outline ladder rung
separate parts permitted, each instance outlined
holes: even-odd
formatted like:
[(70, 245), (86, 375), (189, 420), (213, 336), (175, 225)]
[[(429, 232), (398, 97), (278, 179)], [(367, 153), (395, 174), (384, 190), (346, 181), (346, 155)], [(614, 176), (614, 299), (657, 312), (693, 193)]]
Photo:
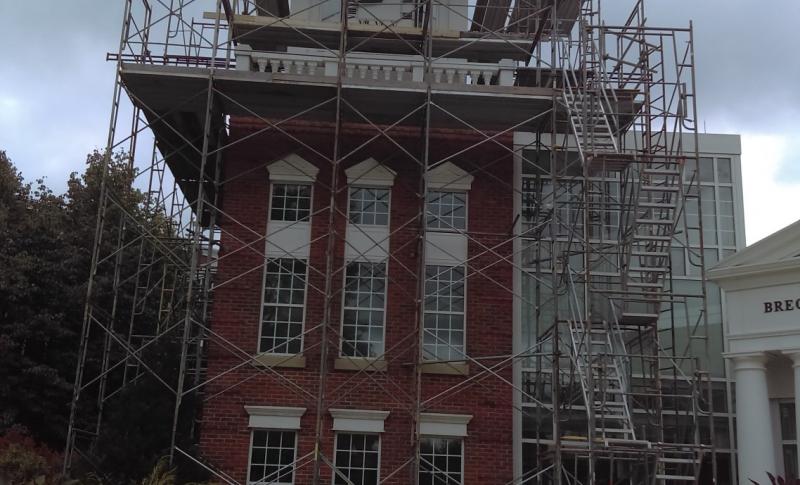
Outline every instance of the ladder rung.
[(662, 202), (657, 202), (639, 201), (639, 207), (648, 208), (675, 209), (676, 205), (674, 203)]
[(659, 462), (663, 463), (686, 464), (696, 464), (697, 460), (694, 458), (689, 459), (687, 458), (676, 458), (662, 457), (664, 458), (659, 458)]
[(656, 479), (665, 480), (688, 481), (693, 481), (696, 479), (692, 476), (669, 475), (656, 474)]
[(656, 283), (640, 282), (633, 281), (635, 282), (629, 282), (628, 285), (629, 287), (640, 288), (661, 288), (664, 286), (660, 283)]
[(649, 191), (662, 191), (677, 192), (679, 189), (679, 187), (673, 186), (651, 185), (643, 185), (639, 188), (642, 190)]
[(674, 224), (672, 220), (664, 219), (636, 219), (636, 223), (639, 224), (645, 224), (666, 225), (670, 225)]
[(639, 272), (665, 273), (668, 272), (668, 269), (663, 267), (630, 267), (628, 271)]
[(637, 240), (658, 241), (671, 241), (673, 236), (669, 235), (658, 235), (638, 234), (634, 234), (634, 240), (639, 239)]

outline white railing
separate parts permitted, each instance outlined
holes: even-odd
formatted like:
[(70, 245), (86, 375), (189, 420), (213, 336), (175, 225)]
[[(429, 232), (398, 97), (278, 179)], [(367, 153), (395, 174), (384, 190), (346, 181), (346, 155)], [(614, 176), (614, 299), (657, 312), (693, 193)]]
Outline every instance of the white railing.
[[(236, 51), (236, 64), (238, 70), (244, 70), (324, 77), (337, 77), (339, 58), (332, 55), (330, 51), (311, 51), (307, 53), (255, 52), (244, 46), (239, 46)], [(380, 54), (372, 56), (364, 53), (351, 53), (346, 56), (345, 73), (345, 80), (365, 80), (389, 82), (424, 82), (425, 64), (420, 56), (407, 56)], [(481, 63), (469, 62), (464, 59), (448, 59), (442, 58), (434, 61), (432, 67), (432, 82), (438, 84), (465, 85), (487, 85), (514, 86), (515, 62), (511, 60), (502, 60), (497, 63)]]

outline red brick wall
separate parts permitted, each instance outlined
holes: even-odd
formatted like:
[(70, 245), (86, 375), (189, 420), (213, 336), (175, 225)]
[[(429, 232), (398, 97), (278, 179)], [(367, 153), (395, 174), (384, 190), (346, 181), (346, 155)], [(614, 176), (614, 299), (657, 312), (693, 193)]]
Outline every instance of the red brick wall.
[[(396, 144), (382, 138), (371, 140), (378, 132), (368, 126), (346, 126), (340, 138), (339, 152), (347, 155), (343, 168), (373, 157), (398, 173), (391, 196), (389, 283), (386, 324), (387, 372), (363, 372), (333, 370), (338, 347), (347, 194), (345, 174), (339, 173), (338, 209), (332, 231), (328, 229), (331, 176), (331, 164), (325, 159), (334, 152), (333, 127), (323, 124), (299, 123), (285, 127), (286, 134), (268, 130), (233, 146), (226, 153), (222, 188), (223, 232), (212, 319), (213, 338), (209, 346), (208, 377), (214, 379), (205, 387), (205, 403), (201, 426), (201, 451), (205, 459), (240, 481), (246, 480), (250, 435), (245, 405), (297, 406), (307, 408), (299, 438), (299, 457), (313, 453), (317, 399), (320, 388), (320, 354), (325, 301), (324, 290), (328, 234), (335, 236), (331, 324), (328, 333), (328, 372), (324, 385), (322, 452), (333, 462), (332, 420), (326, 410), (332, 408), (376, 409), (390, 411), (381, 440), (381, 477), (386, 477), (413, 457), (413, 417), (417, 390), (414, 365), (418, 351), (414, 336), (418, 310), (416, 302), (418, 257), (419, 165), (397, 145), (414, 154), (421, 154), (422, 140), (419, 129), (393, 129), (389, 132)], [(467, 352), (472, 358), (512, 354), (512, 266), (501, 257), (511, 257), (512, 195), (513, 168), (510, 136), (483, 143), (473, 132), (435, 132), (431, 142), (431, 164), (473, 146), (450, 161), (476, 176), (469, 194), (468, 227), (470, 234), (467, 291)], [(317, 328), (305, 335), (305, 369), (260, 369), (242, 363), (243, 356), (257, 351), (269, 187), (266, 165), (293, 151), (320, 168), (313, 195), (312, 240), (305, 328)], [(503, 379), (485, 373), (470, 362), (470, 377), (424, 374), (420, 391), (425, 412), (473, 414), (465, 441), (465, 484), (505, 483), (513, 477), (511, 365), (508, 361), (497, 370)], [(263, 129), (264, 124), (241, 118), (232, 123), (231, 136), (235, 141)], [(412, 481), (410, 464), (385, 483), (406, 484)], [(295, 484), (309, 483), (312, 469), (311, 463), (298, 469)], [(503, 359), (481, 361), (489, 367), (496, 365)]]

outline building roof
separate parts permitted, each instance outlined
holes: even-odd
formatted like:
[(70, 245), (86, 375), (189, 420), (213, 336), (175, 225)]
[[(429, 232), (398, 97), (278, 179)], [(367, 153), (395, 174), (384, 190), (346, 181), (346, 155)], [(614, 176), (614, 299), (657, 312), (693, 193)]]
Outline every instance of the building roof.
[(726, 258), (709, 270), (707, 274), (709, 279), (718, 282), (768, 273), (773, 273), (800, 270), (800, 220)]

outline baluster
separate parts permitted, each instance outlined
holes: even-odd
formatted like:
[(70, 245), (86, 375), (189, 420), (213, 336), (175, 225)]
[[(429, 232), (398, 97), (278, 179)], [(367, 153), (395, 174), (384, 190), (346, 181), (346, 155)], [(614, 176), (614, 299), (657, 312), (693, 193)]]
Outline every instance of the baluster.
[[(267, 67), (270, 63), (270, 60), (267, 58), (260, 57), (257, 59), (257, 63), (259, 72), (266, 72)], [(273, 70), (274, 72), (274, 67)]]

